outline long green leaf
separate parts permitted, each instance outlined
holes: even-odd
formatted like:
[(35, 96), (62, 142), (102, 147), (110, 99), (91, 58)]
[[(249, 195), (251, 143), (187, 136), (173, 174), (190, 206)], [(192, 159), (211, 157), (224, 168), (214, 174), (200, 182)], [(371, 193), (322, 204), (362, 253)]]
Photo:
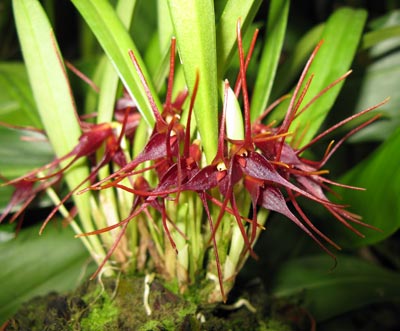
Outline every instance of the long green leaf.
[(105, 0), (72, 0), (72, 1), (97, 38), (97, 39), (112, 63), (119, 76), (133, 99), (136, 103), (143, 117), (150, 126), (154, 126), (154, 116), (142, 83), (132, 63), (128, 54), (129, 49), (133, 51), (150, 87), (151, 92), (159, 109), (161, 109), (160, 103), (152, 85), (143, 62), (137, 49), (129, 34), (109, 2)]
[(182, 62), (184, 73), (188, 88), (192, 89), (196, 79), (196, 75), (199, 74), (200, 80), (194, 111), (197, 125), (201, 138), (207, 161), (211, 162), (215, 156), (217, 150), (218, 128), (218, 97), (216, 43), (215, 21), (213, 1), (209, 0), (204, 1), (188, 0), (190, 1), (168, 0), (169, 8), (177, 40), (178, 51)]
[[(111, 63), (108, 61), (105, 65), (100, 87), (100, 91), (97, 122), (99, 123), (112, 121), (119, 79), (118, 75)], [(136, 1), (126, 0), (120, 0), (117, 4), (116, 11), (122, 22), (128, 30), (131, 24)]]
[(385, 41), (391, 38), (398, 38), (400, 35), (400, 26), (398, 25), (396, 26), (392, 26), (379, 30), (370, 32), (364, 36), (361, 47), (362, 49), (366, 49), (371, 47), (383, 41)]
[(52, 29), (43, 10), (40, 6), (39, 2), (34, 0), (23, 0), (21, 1), (13, 1), (13, 6), (17, 29), (23, 54), (31, 85), (43, 125), (57, 155), (60, 157), (72, 150), (79, 138), (81, 131), (77, 120), (75, 116), (75, 108), (70, 89), (66, 77), (65, 71)]
[[(80, 127), (76, 115), (74, 102), (60, 53), (49, 22), (38, 0), (14, 0), (13, 5), (14, 14), (19, 38), (30, 82), (41, 120), (51, 144), (57, 156), (61, 157), (73, 150), (77, 143), (81, 133)], [(89, 195), (74, 195), (75, 206), (78, 208), (84, 231), (90, 231), (94, 230), (90, 212), (90, 202)], [(65, 173), (65, 178), (71, 190), (81, 183), (89, 174), (88, 168), (82, 163), (76, 165)], [(104, 251), (97, 237), (91, 236), (90, 241), (93, 249), (91, 253), (101, 261)]]
[(267, 24), (266, 39), (260, 63), (259, 72), (257, 76), (252, 98), (251, 111), (252, 120), (254, 120), (263, 113), (268, 103), (280, 57), (284, 39), (289, 11), (289, 7), (290, 1), (274, 0), (276, 1), (271, 1)]
[[(283, 65), (278, 68), (277, 75), (273, 86), (271, 95), (273, 99), (277, 99), (287, 92), (290, 87), (294, 82), (300, 73), (313, 49), (320, 39), (325, 25), (323, 23), (315, 26), (305, 33), (298, 42), (297, 42), (293, 51), (286, 60)], [(284, 108), (280, 117), (283, 118), (286, 111)]]
[[(81, 132), (75, 113), (75, 105), (67, 79), (65, 70), (52, 29), (42, 8), (37, 0), (24, 0), (20, 1), (12, 1), (18, 34), (31, 86), (42, 123), (52, 146), (57, 156), (61, 157), (71, 151), (77, 143)], [(71, 188), (75, 187), (80, 181), (88, 175), (87, 169), (83, 167), (76, 167), (68, 173), (66, 179)]]
[(261, 0), (251, 0), (247, 1), (237, 0), (230, 0), (226, 2), (216, 27), (217, 49), (217, 64), (218, 78), (221, 82), (224, 78), (223, 76), (229, 64), (229, 61), (237, 48), (235, 47), (237, 42), (236, 26), (239, 17), (241, 21), (241, 29), (243, 34), (245, 33), (248, 27), (252, 22), (261, 4)]
[(300, 258), (286, 263), (274, 277), (273, 294), (278, 297), (296, 297), (301, 300), (306, 308), (317, 321), (325, 320), (362, 307), (372, 303), (400, 300), (400, 274), (385, 269), (379, 266), (371, 264), (353, 257), (339, 256), (337, 267), (331, 271), (332, 261), (328, 255)]
[[(348, 8), (342, 8), (333, 13), (327, 22), (325, 26), (321, 37), (324, 42), (310, 68), (306, 81), (313, 73), (314, 78), (301, 105), (305, 105), (321, 91), (326, 87), (348, 71), (353, 59), (361, 38), (366, 18), (366, 12), (363, 10), (356, 10)], [(293, 121), (292, 128), (298, 130), (302, 145), (309, 142), (315, 135), (333, 105), (343, 83), (343, 82), (328, 90), (330, 91), (323, 95), (308, 109), (300, 116)], [(286, 103), (281, 107), (287, 107)]]

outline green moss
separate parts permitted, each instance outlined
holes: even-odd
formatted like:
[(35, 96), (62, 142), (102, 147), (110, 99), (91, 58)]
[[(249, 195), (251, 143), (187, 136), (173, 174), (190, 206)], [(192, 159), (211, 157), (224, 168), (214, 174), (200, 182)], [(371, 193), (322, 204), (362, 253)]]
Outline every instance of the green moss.
[[(165, 288), (158, 280), (154, 280), (150, 288), (150, 293), (148, 302), (152, 312), (150, 316), (147, 315), (143, 305), (143, 292), (144, 294), (143, 278), (138, 279), (124, 278), (120, 282), (118, 288), (118, 294), (116, 298), (116, 304), (120, 307), (124, 307), (127, 309), (122, 309), (119, 316), (120, 320), (120, 325), (124, 325), (132, 327), (136, 330), (177, 330), (179, 326), (185, 323), (186, 320), (191, 318), (187, 316), (195, 316), (197, 306), (187, 301)], [(135, 307), (135, 309), (129, 309), (126, 307)]]
[(138, 331), (149, 331), (158, 330), (160, 328), (161, 324), (159, 321), (152, 320), (150, 321), (149, 321), (139, 328)]
[[(257, 313), (252, 313), (245, 307), (230, 311), (218, 305), (210, 305), (200, 306), (167, 289), (156, 279), (151, 283), (148, 304), (151, 310), (151, 314), (147, 315), (143, 302), (144, 290), (144, 277), (122, 276), (118, 283), (114, 278), (104, 279), (104, 289), (95, 281), (88, 282), (69, 295), (59, 295), (53, 294), (43, 298), (39, 298), (28, 304), (11, 320), (7, 331), (15, 330), (44, 331), (68, 330), (75, 331), (112, 331), (116, 330), (163, 331), (198, 331), (203, 330), (224, 331), (228, 330), (287, 331), (293, 329), (291, 323), (285, 323), (287, 311), (286, 305), (273, 308), (266, 306), (267, 301), (262, 288), (255, 287), (252, 292), (244, 293), (241, 297), (248, 299), (253, 305), (257, 306)], [(294, 311), (295, 316), (304, 315), (301, 311)], [(203, 318), (197, 318), (199, 313)]]
[(98, 298), (90, 309), (90, 313), (86, 317), (82, 318), (81, 323), (81, 329), (87, 331), (97, 331), (111, 329), (118, 324), (118, 314), (119, 310), (111, 300), (109, 296), (106, 292), (103, 292)]

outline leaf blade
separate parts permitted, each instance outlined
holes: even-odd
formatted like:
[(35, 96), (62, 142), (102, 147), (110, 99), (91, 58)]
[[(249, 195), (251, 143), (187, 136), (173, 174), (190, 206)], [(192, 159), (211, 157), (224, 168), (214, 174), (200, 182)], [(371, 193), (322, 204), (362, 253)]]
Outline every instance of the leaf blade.
[(197, 125), (201, 138), (207, 161), (210, 163), (216, 155), (218, 135), (218, 93), (216, 39), (214, 10), (213, 1), (208, 0), (204, 1), (197, 1), (193, 0), (187, 1), (169, 0), (168, 4), (177, 40), (178, 49), (182, 63), (186, 82), (189, 89), (193, 88), (198, 73), (200, 78), (194, 111)]
[[(352, 62), (362, 35), (363, 30), (366, 19), (366, 12), (363, 10), (356, 10), (345, 7), (333, 13), (324, 26), (321, 38), (324, 42), (313, 62), (305, 79), (305, 83), (314, 74), (315, 76), (302, 102), (303, 107), (305, 105), (321, 91), (330, 84), (347, 72)], [(330, 110), (336, 99), (343, 84), (343, 81), (333, 87), (326, 93), (318, 98), (309, 108), (292, 122), (291, 128), (297, 130), (299, 139), (295, 140), (302, 145), (307, 143), (314, 137)], [(285, 102), (278, 107), (281, 110), (287, 108), (288, 104)], [(353, 33), (347, 33), (350, 29)]]
[(373, 153), (373, 154), (348, 172), (341, 181), (349, 184), (366, 188), (366, 191), (343, 190), (338, 190), (345, 201), (349, 203), (352, 211), (361, 215), (364, 222), (380, 229), (383, 232), (375, 231), (368, 229), (361, 229), (366, 238), (360, 238), (352, 235), (346, 231), (341, 231), (338, 227), (334, 226), (332, 230), (335, 234), (341, 244), (346, 247), (358, 247), (379, 242), (392, 234), (400, 228), (400, 212), (398, 206), (398, 202), (400, 198), (400, 175), (398, 171), (398, 166), (400, 163), (400, 157), (398, 152), (400, 144), (400, 127)]
[(261, 57), (259, 71), (263, 73), (258, 75), (256, 81), (252, 97), (251, 110), (251, 117), (253, 121), (259, 116), (260, 116), (267, 107), (275, 77), (282, 48), (285, 34), (289, 11), (290, 1), (271, 1), (267, 23), (267, 37)]
[(295, 259), (284, 264), (276, 275), (273, 290), (274, 295), (278, 297), (290, 297), (297, 296), (302, 298), (305, 306), (317, 321), (322, 321), (361, 307), (371, 303), (384, 302), (400, 299), (400, 291), (398, 285), (400, 278), (399, 274), (350, 256), (338, 256), (338, 265), (332, 272), (328, 269), (331, 264), (330, 257), (322, 255), (318, 255)]
[(237, 22), (240, 17), (241, 21), (241, 30), (243, 35), (254, 18), (260, 6), (262, 1), (258, 0), (245, 1), (237, 0), (228, 0), (225, 5), (216, 27), (217, 49), (217, 59), (218, 81), (224, 80), (223, 76), (233, 55), (237, 41), (236, 28)]
[[(24, 302), (38, 295), (44, 295), (51, 291), (64, 291), (74, 289), (80, 282), (84, 265), (89, 257), (79, 240), (74, 240), (72, 231), (68, 228), (61, 230), (51, 226), (42, 237), (38, 235), (39, 227), (35, 226), (21, 230), (18, 237), (5, 242), (0, 242), (1, 251), (0, 262), (4, 267), (0, 275), (0, 279), (2, 286), (2, 294), (0, 298), (0, 324), (4, 323)], [(85, 274), (93, 270), (93, 265)]]
[(153, 97), (158, 108), (161, 109), (161, 105), (149, 78), (145, 67), (136, 46), (113, 8), (108, 1), (102, 0), (93, 1), (91, 0), (71, 0), (94, 33), (103, 49), (109, 58), (132, 98), (136, 103), (142, 115), (151, 128), (155, 122), (153, 113), (148, 99), (139, 76), (134, 67), (128, 55), (129, 50), (133, 51), (142, 70)]

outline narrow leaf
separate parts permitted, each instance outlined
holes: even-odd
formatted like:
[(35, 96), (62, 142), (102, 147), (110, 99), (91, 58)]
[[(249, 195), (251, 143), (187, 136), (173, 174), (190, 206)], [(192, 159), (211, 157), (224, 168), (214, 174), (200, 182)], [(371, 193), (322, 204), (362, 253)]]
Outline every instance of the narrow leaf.
[[(108, 61), (103, 69), (104, 70), (100, 87), (100, 91), (98, 111), (98, 115), (97, 119), (98, 123), (106, 122), (110, 122), (112, 119), (116, 97), (119, 80), (118, 75), (113, 66), (111, 62)], [(134, 9), (137, 1), (125, 0), (119, 0), (116, 8), (117, 14), (126, 28), (129, 29), (132, 21)]]
[(396, 26), (392, 26), (388, 27), (375, 31), (370, 32), (363, 37), (361, 48), (363, 49), (367, 49), (383, 41), (385, 41), (391, 38), (399, 38), (400, 34), (400, 26), (398, 25)]
[(168, 3), (173, 24), (177, 40), (178, 49), (183, 68), (186, 81), (188, 88), (192, 89), (195, 83), (196, 75), (199, 74), (200, 80), (194, 111), (197, 125), (201, 138), (207, 161), (211, 162), (216, 155), (218, 135), (218, 87), (217, 74), (216, 41), (215, 22), (213, 0), (200, 1), (192, 0), (188, 1), (170, 0)]
[[(57, 156), (61, 157), (73, 150), (79, 139), (81, 132), (75, 110), (75, 106), (60, 53), (51, 27), (43, 9), (38, 0), (14, 0), (13, 9), (19, 38), (31, 86), (43, 126)], [(89, 195), (74, 195), (75, 206), (78, 208), (84, 231), (90, 231), (94, 228), (90, 215), (90, 204)], [(83, 166), (83, 162), (74, 166), (65, 173), (65, 179), (71, 191), (88, 176), (88, 168)], [(105, 254), (98, 237), (90, 237), (94, 251), (91, 252), (101, 260), (101, 256)]]
[[(315, 75), (304, 99), (301, 105), (305, 105), (322, 90), (349, 70), (351, 64), (361, 38), (366, 17), (366, 12), (363, 10), (356, 10), (348, 8), (342, 8), (333, 13), (326, 23), (321, 38), (324, 42), (310, 68), (306, 81), (310, 75)], [(299, 131), (298, 137), (302, 137), (301, 143), (304, 144), (310, 141), (319, 129), (322, 123), (333, 105), (343, 83), (342, 81), (323, 95), (309, 108), (300, 116), (293, 121), (291, 128)], [(280, 107), (287, 107), (286, 102)]]
[(259, 70), (256, 81), (252, 98), (251, 111), (252, 120), (254, 120), (263, 113), (268, 104), (280, 57), (286, 30), (290, 1), (274, 0), (276, 1), (271, 1), (267, 23), (266, 40), (262, 54)]
[(52, 29), (43, 10), (37, 0), (24, 0), (22, 1), (13, 1), (15, 19), (22, 50), (31, 85), (43, 125), (57, 155), (60, 157), (72, 150), (77, 142), (80, 135), (80, 128), (77, 120), (75, 116), (75, 106), (67, 80), (65, 71)]
[(237, 48), (237, 43), (236, 26), (239, 18), (241, 21), (241, 26), (242, 34), (245, 34), (248, 27), (253, 21), (256, 14), (261, 4), (262, 0), (252, 0), (248, 1), (236, 0), (230, 0), (226, 2), (221, 15), (218, 19), (216, 30), (217, 46), (217, 60), (218, 80), (222, 80), (226, 77), (223, 76), (228, 66), (234, 52)]
[[(13, 1), (13, 6), (17, 29), (31, 86), (43, 126), (57, 156), (61, 157), (70, 152), (77, 144), (81, 131), (75, 112), (75, 105), (67, 79), (65, 70), (52, 29), (42, 8), (37, 0), (24, 0), (20, 1)], [(83, 180), (89, 174), (85, 167), (76, 167), (67, 173), (66, 179), (71, 189)]]
[(143, 62), (137, 49), (129, 34), (109, 2), (105, 0), (72, 0), (72, 1), (95, 35), (97, 39), (117, 71), (119, 76), (128, 90), (132, 98), (136, 103), (143, 117), (150, 126), (153, 126), (155, 122), (151, 107), (141, 81), (129, 57), (128, 52), (130, 49), (134, 52), (139, 64), (150, 87), (151, 92), (159, 108), (161, 109), (156, 93), (155, 93)]

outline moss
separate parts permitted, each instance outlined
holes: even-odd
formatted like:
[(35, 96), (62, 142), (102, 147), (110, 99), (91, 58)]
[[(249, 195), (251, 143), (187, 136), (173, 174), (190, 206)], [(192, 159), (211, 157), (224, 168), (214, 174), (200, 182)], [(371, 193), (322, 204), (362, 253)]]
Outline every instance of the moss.
[(152, 320), (146, 323), (137, 330), (139, 331), (148, 331), (159, 330), (161, 326), (161, 323), (158, 321)]
[[(151, 315), (147, 314), (143, 304), (144, 288), (144, 279), (140, 277), (123, 276), (118, 283), (115, 279), (104, 280), (104, 290), (95, 282), (88, 282), (69, 295), (60, 295), (52, 294), (43, 298), (38, 298), (25, 305), (18, 314), (11, 319), (7, 330), (51, 331), (55, 330), (92, 331), (102, 330), (109, 331), (117, 330), (124, 331), (196, 331), (205, 330), (224, 331), (229, 330), (286, 331), (297, 328), (290, 323), (286, 323), (283, 315), (287, 314), (287, 307), (279, 305), (275, 308), (266, 305), (267, 299), (263, 288), (255, 288), (245, 293), (240, 293), (240, 297), (248, 299), (252, 304), (257, 306), (257, 313), (252, 313), (245, 306), (230, 312), (217, 305), (210, 305), (200, 306), (167, 289), (156, 279), (151, 283), (148, 304), (151, 310)], [(295, 316), (300, 315), (296, 312)]]
[(87, 331), (113, 330), (118, 324), (117, 318), (119, 310), (111, 300), (107, 292), (103, 292), (96, 298), (96, 302), (90, 310), (89, 314), (81, 320), (80, 325), (81, 329)]
[(23, 305), (19, 312), (11, 319), (6, 330), (54, 331), (65, 330), (76, 330), (72, 317), (78, 312), (82, 312), (84, 310), (85, 306), (84, 302), (79, 298), (73, 295), (69, 297), (64, 295), (60, 295), (55, 293), (51, 293), (45, 297), (38, 297)]
[(195, 316), (197, 306), (187, 301), (168, 290), (159, 282), (156, 280), (150, 285), (149, 307), (151, 308), (151, 315), (148, 316), (143, 306), (143, 300), (144, 286), (143, 279), (135, 279), (123, 278), (118, 287), (118, 294), (116, 298), (116, 304), (120, 307), (138, 307), (135, 310), (127, 309), (122, 310), (120, 316), (120, 325), (125, 326), (133, 327), (133, 330), (177, 330), (189, 315)]

